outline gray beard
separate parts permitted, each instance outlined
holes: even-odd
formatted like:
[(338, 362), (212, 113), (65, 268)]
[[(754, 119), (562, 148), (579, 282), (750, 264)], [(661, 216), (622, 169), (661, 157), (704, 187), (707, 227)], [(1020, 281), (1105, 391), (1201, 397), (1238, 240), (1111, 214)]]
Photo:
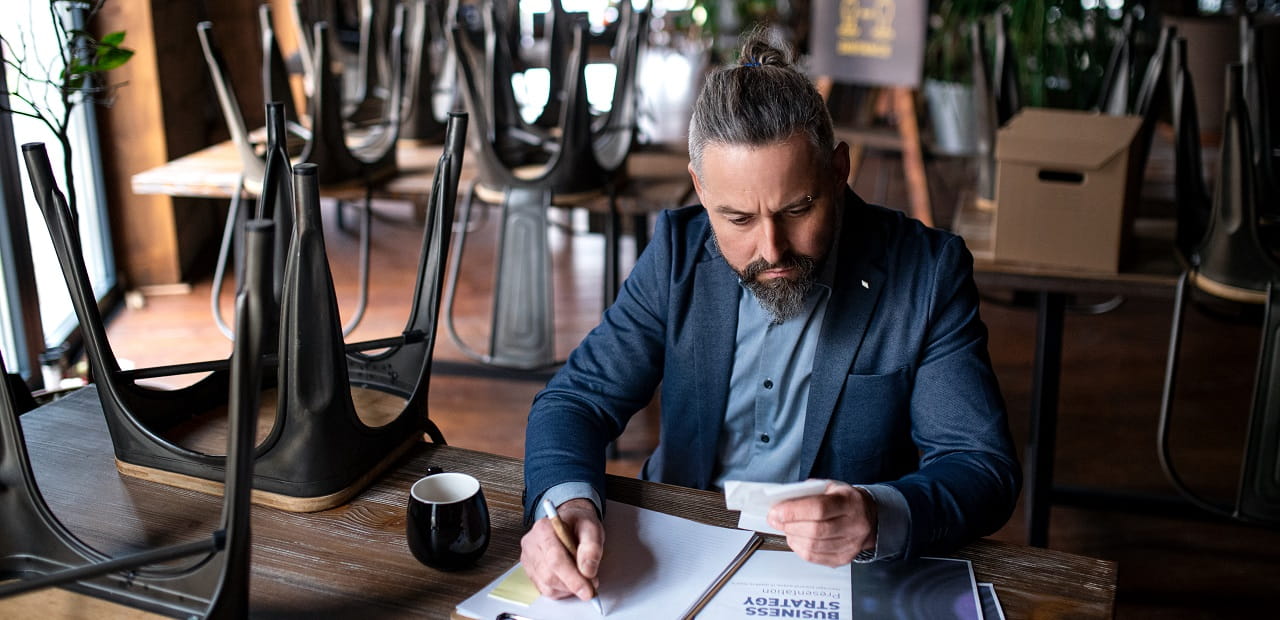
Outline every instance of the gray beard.
[[(745, 267), (739, 274), (743, 285), (754, 294), (763, 309), (769, 313), (774, 324), (779, 324), (797, 316), (803, 311), (807, 294), (814, 282), (814, 273), (816, 262), (812, 257), (801, 255), (787, 254), (777, 264), (770, 264), (760, 258)], [(761, 272), (771, 269), (788, 268), (797, 268), (798, 274), (794, 279), (781, 277), (763, 281), (756, 280)]]

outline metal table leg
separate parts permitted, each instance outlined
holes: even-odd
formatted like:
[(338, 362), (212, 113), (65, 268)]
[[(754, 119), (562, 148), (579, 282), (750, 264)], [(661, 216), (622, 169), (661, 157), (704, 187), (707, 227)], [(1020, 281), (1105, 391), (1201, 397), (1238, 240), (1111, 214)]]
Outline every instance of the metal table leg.
[(1036, 347), (1031, 398), (1029, 443), (1026, 452), (1025, 503), (1029, 546), (1047, 547), (1049, 519), (1053, 492), (1053, 477), (1062, 352), (1062, 343), (1066, 294), (1042, 291), (1038, 295)]

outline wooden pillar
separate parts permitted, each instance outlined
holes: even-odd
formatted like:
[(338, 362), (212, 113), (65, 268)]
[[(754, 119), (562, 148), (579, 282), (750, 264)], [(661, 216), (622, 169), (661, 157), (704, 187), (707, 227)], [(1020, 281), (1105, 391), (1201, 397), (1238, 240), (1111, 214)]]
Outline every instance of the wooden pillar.
[(217, 248), (226, 202), (133, 194), (130, 189), (130, 176), (227, 138), (227, 131), (214, 95), (196, 35), (196, 24), (205, 18), (214, 22), (215, 34), (227, 58), (247, 123), (252, 127), (262, 124), (261, 56), (255, 4), (247, 2), (203, 3), (116, 0), (107, 2), (91, 27), (98, 33), (126, 31), (126, 46), (136, 51), (130, 62), (108, 74), (110, 83), (121, 83), (112, 106), (98, 108), (106, 197), (117, 263), (126, 288), (174, 284), (198, 276), (199, 259)]

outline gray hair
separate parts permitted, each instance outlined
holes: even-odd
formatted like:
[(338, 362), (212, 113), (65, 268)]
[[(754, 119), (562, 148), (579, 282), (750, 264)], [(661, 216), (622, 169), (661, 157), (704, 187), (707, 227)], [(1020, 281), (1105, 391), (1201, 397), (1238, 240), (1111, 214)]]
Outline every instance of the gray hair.
[(772, 45), (763, 29), (758, 28), (743, 35), (739, 64), (720, 69), (709, 75), (693, 107), (688, 136), (689, 155), (694, 171), (701, 175), (703, 150), (707, 144), (762, 146), (780, 143), (802, 132), (814, 148), (820, 165), (829, 165), (834, 142), (831, 118), (823, 99), (809, 79), (794, 66), (793, 55), (788, 45)]

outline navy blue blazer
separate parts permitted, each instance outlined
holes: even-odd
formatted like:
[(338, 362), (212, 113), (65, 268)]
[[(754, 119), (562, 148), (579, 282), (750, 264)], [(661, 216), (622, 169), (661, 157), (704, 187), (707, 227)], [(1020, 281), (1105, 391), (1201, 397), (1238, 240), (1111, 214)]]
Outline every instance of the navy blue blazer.
[[(1002, 527), (1012, 512), (1022, 482), (1002, 399), (988, 359), (986, 326), (980, 320), (971, 256), (960, 237), (924, 226), (896, 211), (867, 204), (849, 190), (846, 199), (834, 284), (814, 362), (804, 428), (801, 471), (809, 477), (835, 479), (855, 484), (886, 483), (900, 490), (907, 502), (911, 519), (906, 550), (908, 557), (950, 549)], [(661, 384), (661, 442), (644, 466), (643, 478), (702, 489), (711, 487), (733, 360), (739, 289), (737, 276), (715, 247), (705, 209), (695, 206), (660, 213), (654, 235), (613, 304), (532, 404), (526, 432), (526, 519), (546, 489), (566, 481), (587, 481), (605, 498), (605, 449)]]

